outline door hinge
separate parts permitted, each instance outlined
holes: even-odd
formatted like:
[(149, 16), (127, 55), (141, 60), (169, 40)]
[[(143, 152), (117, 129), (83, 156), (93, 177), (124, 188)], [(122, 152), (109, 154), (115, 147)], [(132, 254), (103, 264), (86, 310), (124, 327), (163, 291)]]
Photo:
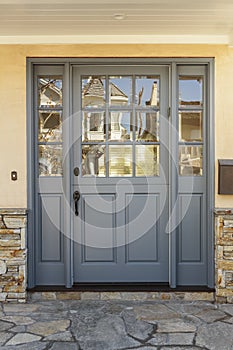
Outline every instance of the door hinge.
[(169, 119), (171, 116), (171, 107), (168, 107), (167, 114)]

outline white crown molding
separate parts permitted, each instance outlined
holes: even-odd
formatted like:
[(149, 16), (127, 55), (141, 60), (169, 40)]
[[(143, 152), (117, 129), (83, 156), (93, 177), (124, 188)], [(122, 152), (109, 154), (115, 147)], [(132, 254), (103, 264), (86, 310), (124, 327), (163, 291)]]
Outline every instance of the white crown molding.
[(229, 40), (231, 40), (231, 46), (233, 43), (233, 36), (229, 37), (226, 35), (118, 35), (91, 35), (75, 36), (69, 35), (61, 36), (63, 35), (49, 36), (51, 35), (46, 36), (32, 35), (23, 36), (0, 36), (0, 44), (213, 44), (222, 44), (226, 45), (230, 43)]

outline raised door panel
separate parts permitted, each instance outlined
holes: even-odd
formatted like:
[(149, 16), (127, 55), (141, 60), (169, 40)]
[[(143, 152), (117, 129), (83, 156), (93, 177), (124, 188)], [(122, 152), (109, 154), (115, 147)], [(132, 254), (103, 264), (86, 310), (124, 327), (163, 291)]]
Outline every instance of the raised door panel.
[(205, 196), (202, 194), (181, 194), (179, 197), (179, 219), (180, 223), (178, 229), (178, 258), (177, 281), (178, 285), (205, 285), (207, 276), (206, 261), (207, 252), (206, 247), (205, 212)]
[(81, 202), (82, 232), (82, 264), (98, 262), (101, 263), (114, 262), (115, 258), (115, 218), (116, 215), (115, 210), (115, 196), (110, 194), (95, 195), (93, 194), (86, 194), (82, 196)]
[(36, 279), (38, 285), (64, 285), (64, 242), (65, 238), (63, 230), (63, 196), (60, 194), (47, 194), (39, 194), (38, 219), (37, 248), (37, 262)]
[(144, 263), (158, 262), (158, 220), (159, 222), (158, 213), (158, 194), (136, 194), (132, 195), (128, 194), (126, 197), (126, 257), (126, 263), (135, 263), (139, 262)]

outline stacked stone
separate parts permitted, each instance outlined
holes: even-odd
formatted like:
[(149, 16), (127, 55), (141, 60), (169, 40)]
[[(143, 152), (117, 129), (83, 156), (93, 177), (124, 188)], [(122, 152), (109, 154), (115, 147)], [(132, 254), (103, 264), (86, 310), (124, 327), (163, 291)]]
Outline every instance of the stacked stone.
[(233, 209), (227, 210), (217, 210), (215, 214), (216, 216), (215, 220), (216, 226), (216, 300), (219, 302), (224, 302), (233, 303)]
[(26, 302), (26, 228), (26, 210), (14, 210), (8, 209), (6, 210), (0, 210), (0, 301), (9, 301)]

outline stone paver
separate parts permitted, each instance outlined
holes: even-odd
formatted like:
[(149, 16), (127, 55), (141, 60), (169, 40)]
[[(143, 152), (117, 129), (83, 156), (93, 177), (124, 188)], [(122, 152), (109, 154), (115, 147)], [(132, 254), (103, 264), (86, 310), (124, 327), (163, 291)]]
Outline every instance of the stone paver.
[(1, 350), (47, 350), (49, 345), (48, 343), (38, 342), (34, 342), (32, 343), (26, 343), (22, 345), (12, 346), (5, 346), (1, 347)]
[(0, 320), (0, 332), (5, 331), (13, 327), (14, 325), (13, 323), (2, 321), (4, 320)]
[(21, 326), (23, 325), (27, 325), (31, 324), (35, 322), (32, 318), (23, 316), (18, 316), (18, 315), (16, 316), (9, 316), (1, 317), (1, 318), (3, 321), (12, 322), (16, 324)]
[(195, 336), (195, 333), (173, 333), (169, 334), (161, 334), (159, 338), (159, 334), (158, 334), (150, 340), (150, 344), (155, 345), (181, 345), (179, 344), (186, 345), (193, 345)]
[(6, 345), (16, 345), (20, 344), (31, 343), (35, 341), (38, 341), (42, 338), (40, 337), (32, 334), (26, 333), (18, 333), (9, 340)]
[(214, 322), (218, 320), (222, 320), (222, 319), (226, 318), (226, 314), (222, 311), (218, 310), (214, 309), (216, 310), (203, 310), (196, 314), (197, 317), (203, 320), (208, 323), (210, 323)]
[(122, 313), (123, 321), (124, 319), (127, 334), (137, 339), (141, 340), (145, 340), (149, 337), (152, 332), (153, 334), (154, 326), (144, 321), (138, 320), (137, 320), (135, 315), (133, 311), (134, 310), (130, 311), (125, 310), (127, 311)]
[(170, 347), (161, 347), (160, 350), (196, 350), (205, 349), (207, 348), (202, 348), (194, 346), (188, 347), (178, 346), (172, 347), (168, 346)]
[(157, 331), (161, 333), (171, 333), (184, 332), (182, 333), (190, 332), (194, 332), (196, 331), (196, 327), (195, 325), (185, 321), (178, 319), (172, 319), (168, 320), (164, 320), (158, 323), (158, 327)]
[(55, 341), (70, 342), (74, 341), (73, 337), (70, 331), (65, 331), (67, 332), (63, 332), (50, 335), (44, 338), (45, 340), (50, 341)]
[(213, 350), (229, 350), (233, 349), (233, 325), (224, 323), (225, 322), (216, 322), (218, 323), (209, 324), (205, 324), (199, 327), (198, 334), (197, 332), (196, 344), (200, 346), (206, 346), (208, 349)]
[(27, 329), (30, 333), (32, 333), (43, 336), (46, 336), (60, 332), (64, 332), (70, 325), (70, 321), (68, 320), (53, 320), (55, 321), (41, 322), (37, 322), (33, 324), (28, 326)]
[(25, 304), (12, 304), (0, 303), (0, 350), (134, 350), (138, 349), (143, 350), (233, 350), (233, 310), (232, 305), (220, 305), (209, 302), (166, 301), (130, 300), (110, 300), (52, 300), (46, 301), (34, 300)]
[(58, 343), (54, 343), (50, 349), (53, 350), (76, 350), (80, 349), (78, 344), (76, 344), (65, 342), (56, 342)]
[(4, 342), (5, 344), (7, 340), (8, 341), (12, 336), (12, 334), (8, 333), (6, 333), (0, 332), (0, 345), (4, 344)]

